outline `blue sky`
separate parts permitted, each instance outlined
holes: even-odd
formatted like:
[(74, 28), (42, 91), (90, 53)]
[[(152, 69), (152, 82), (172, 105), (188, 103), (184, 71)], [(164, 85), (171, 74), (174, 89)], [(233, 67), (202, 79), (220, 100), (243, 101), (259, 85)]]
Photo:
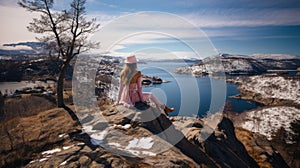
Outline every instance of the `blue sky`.
[[(294, 0), (206, 0), (140, 0), (87, 0), (86, 6), (89, 17), (96, 17), (103, 27), (109, 25), (113, 21), (119, 17), (138, 12), (149, 11), (154, 11), (165, 12), (177, 15), (183, 18), (208, 35), (209, 39), (218, 52), (224, 53), (241, 54), (245, 54), (249, 55), (259, 53), (293, 54), (300, 55), (300, 0)], [(0, 44), (6, 43), (33, 40), (35, 35), (26, 32), (26, 25), (34, 15), (27, 14), (23, 9), (19, 9), (16, 4), (16, 0), (0, 0), (0, 19), (6, 26), (2, 29), (8, 32), (0, 35)], [(166, 39), (161, 37), (152, 38), (132, 38), (139, 42), (139, 43), (125, 42), (114, 49), (114, 52), (120, 54), (121, 52), (126, 53), (132, 52), (133, 48), (137, 49), (142, 48), (161, 48), (161, 50), (171, 50), (175, 53), (185, 50), (183, 46), (179, 46), (171, 39)], [(56, 9), (61, 9), (67, 6), (70, 0), (62, 1), (57, 1)], [(147, 23), (147, 20), (139, 20), (139, 24)], [(13, 14), (17, 16), (8, 20), (7, 15), (11, 16)], [(182, 38), (185, 40), (192, 38), (189, 35)], [(169, 21), (162, 18), (161, 22), (165, 23)], [(189, 31), (189, 29), (184, 28), (180, 31)], [(127, 25), (134, 29), (135, 25)], [(107, 40), (98, 38), (100, 42)], [(123, 29), (117, 29), (114, 31), (123, 31)], [(167, 31), (171, 29), (163, 29)], [(23, 19), (18, 21), (21, 17)]]

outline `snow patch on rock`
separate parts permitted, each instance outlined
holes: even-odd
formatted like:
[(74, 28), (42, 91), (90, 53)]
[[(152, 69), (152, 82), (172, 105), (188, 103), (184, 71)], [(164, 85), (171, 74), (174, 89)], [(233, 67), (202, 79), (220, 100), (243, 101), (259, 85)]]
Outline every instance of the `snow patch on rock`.
[(60, 148), (56, 148), (54, 149), (42, 152), (43, 155), (48, 155), (56, 153), (61, 151), (61, 149)]
[(134, 138), (134, 139), (130, 141), (128, 145), (125, 149), (139, 148), (142, 149), (150, 149), (153, 145), (154, 143), (152, 138), (151, 137), (147, 137), (145, 138), (143, 137), (139, 139), (138, 138)]

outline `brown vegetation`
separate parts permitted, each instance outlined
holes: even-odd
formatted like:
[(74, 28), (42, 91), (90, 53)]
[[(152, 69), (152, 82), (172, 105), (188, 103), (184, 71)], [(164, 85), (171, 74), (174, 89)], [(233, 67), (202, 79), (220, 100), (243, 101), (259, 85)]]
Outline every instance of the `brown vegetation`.
[(0, 146), (0, 167), (19, 167), (26, 164), (36, 155), (42, 151), (50, 149), (59, 144), (65, 141), (63, 137), (58, 135), (65, 134), (76, 131), (78, 129), (76, 122), (74, 122), (65, 110), (61, 108), (55, 108), (47, 111), (41, 112), (36, 115), (28, 117), (16, 117), (0, 124), (0, 137), (1, 141)]
[(51, 109), (55, 107), (55, 103), (43, 97), (33, 96), (25, 96), (21, 98), (17, 98), (7, 99), (6, 98), (3, 110), (4, 112), (0, 114), (0, 122), (16, 117), (25, 117), (35, 115), (40, 112), (43, 111)]

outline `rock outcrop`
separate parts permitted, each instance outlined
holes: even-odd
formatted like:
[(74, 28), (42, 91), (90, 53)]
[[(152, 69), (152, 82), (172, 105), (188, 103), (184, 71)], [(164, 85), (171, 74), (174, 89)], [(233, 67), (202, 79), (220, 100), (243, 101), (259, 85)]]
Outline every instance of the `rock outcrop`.
[(238, 127), (237, 126), (235, 130), (237, 138), (243, 143), (247, 151), (251, 157), (255, 159), (255, 160), (259, 166), (260, 167), (266, 167), (281, 168), (285, 168), (289, 167), (278, 152), (274, 148), (266, 138), (266, 137), (259, 134), (254, 133), (248, 130)]
[(110, 106), (102, 107), (103, 110), (94, 112), (77, 109), (77, 114), (81, 120), (82, 127), (72, 120), (66, 111), (62, 109), (54, 109), (40, 113), (34, 116), (22, 118), (15, 118), (1, 124), (1, 142), (0, 151), (1, 167), (75, 167), (258, 167), (257, 163), (248, 153), (243, 144), (239, 141), (235, 135), (235, 129), (231, 121), (227, 118), (223, 118), (216, 128), (211, 128), (212, 134), (203, 139), (203, 128), (205, 125), (205, 119), (201, 119), (182, 117), (168, 117), (159, 109), (152, 107), (144, 111), (138, 111), (135, 109), (128, 109), (121, 106), (114, 108)]

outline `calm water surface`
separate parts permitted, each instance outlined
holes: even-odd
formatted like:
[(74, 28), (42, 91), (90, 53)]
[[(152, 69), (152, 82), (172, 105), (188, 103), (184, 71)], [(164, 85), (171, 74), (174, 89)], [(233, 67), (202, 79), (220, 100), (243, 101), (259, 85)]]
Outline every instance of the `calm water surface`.
[[(230, 83), (226, 83), (225, 81), (213, 79), (209, 77), (199, 77), (197, 78), (191, 75), (186, 75), (174, 74), (173, 71), (175, 68), (180, 67), (188, 64), (176, 62), (152, 62), (147, 64), (139, 64), (138, 67), (144, 75), (157, 76), (170, 82), (166, 83), (154, 85), (152, 85), (143, 88), (143, 91), (150, 91), (154, 93), (161, 101), (171, 107), (175, 107), (175, 111), (170, 115), (178, 115), (191, 116), (197, 115), (201, 117), (209, 111), (213, 113), (219, 110), (226, 101), (230, 101), (230, 102), (233, 107), (233, 111), (241, 113), (241, 112), (255, 108), (259, 105), (252, 101), (233, 99), (228, 97), (240, 93), (237, 89), (238, 85)], [(223, 101), (220, 103), (215, 103), (212, 101), (219, 101), (217, 100)], [(199, 112), (195, 112), (195, 105)], [(214, 98), (212, 98), (213, 91), (214, 93), (215, 91)], [(178, 111), (184, 107), (184, 111)], [(195, 101), (199, 102), (197, 107)], [(181, 104), (183, 100), (184, 104)]]

